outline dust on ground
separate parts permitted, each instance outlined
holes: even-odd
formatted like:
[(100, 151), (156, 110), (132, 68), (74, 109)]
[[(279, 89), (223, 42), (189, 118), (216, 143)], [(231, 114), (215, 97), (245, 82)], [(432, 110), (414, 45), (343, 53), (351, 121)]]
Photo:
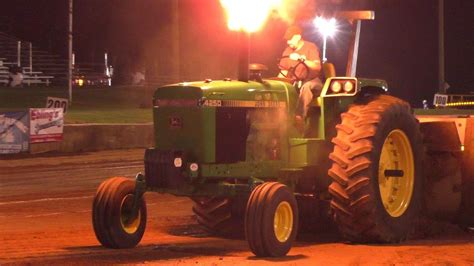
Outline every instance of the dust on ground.
[(474, 235), (463, 231), (453, 225), (437, 223), (435, 232), (423, 240), (411, 240), (401, 244), (387, 245), (361, 245), (349, 244), (339, 237), (337, 232), (319, 232), (301, 235), (288, 255), (283, 258), (257, 258), (250, 252), (244, 239), (229, 239), (214, 237), (207, 234), (197, 225), (191, 211), (192, 204), (189, 199), (167, 195), (149, 193), (145, 194), (148, 210), (148, 218), (146, 232), (139, 246), (132, 249), (116, 250), (103, 248), (96, 239), (92, 228), (91, 217), (91, 207), (96, 188), (106, 177), (117, 176), (134, 177), (137, 172), (143, 171), (143, 149), (124, 150), (70, 154), (37, 156), (33, 157), (0, 159), (0, 247), (0, 264), (126, 264), (192, 265), (266, 265), (270, 263), (289, 265), (354, 265), (395, 264), (474, 265)]

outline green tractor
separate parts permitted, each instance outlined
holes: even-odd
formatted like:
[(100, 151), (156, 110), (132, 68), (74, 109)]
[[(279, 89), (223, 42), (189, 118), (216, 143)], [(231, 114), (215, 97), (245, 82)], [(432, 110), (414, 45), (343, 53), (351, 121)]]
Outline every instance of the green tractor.
[(372, 20), (375, 14), (369, 10), (338, 13), (337, 19), (348, 19), (353, 27), (353, 39), (350, 49), (346, 77), (336, 77), (327, 72), (321, 95), (315, 99), (306, 123), (306, 131), (303, 135), (295, 126), (295, 110), (298, 94), (296, 87), (283, 80), (261, 78), (262, 65), (250, 65), (251, 79), (231, 80), (188, 82), (161, 87), (156, 90), (153, 100), (155, 147), (145, 151), (145, 175), (137, 174), (136, 180), (119, 177), (106, 180), (99, 187), (93, 203), (93, 227), (99, 242), (108, 248), (131, 248), (139, 243), (145, 230), (147, 214), (144, 192), (157, 192), (189, 197), (194, 201), (193, 211), (199, 224), (209, 231), (218, 234), (232, 234), (244, 232), (251, 250), (257, 256), (285, 256), (290, 249), (301, 225), (317, 226), (316, 213), (329, 212), (343, 235), (350, 241), (391, 243), (404, 240), (411, 231), (422, 207), (424, 179), (422, 175), (423, 142), (418, 122), (409, 104), (388, 94), (386, 81), (354, 77), (361, 20)]

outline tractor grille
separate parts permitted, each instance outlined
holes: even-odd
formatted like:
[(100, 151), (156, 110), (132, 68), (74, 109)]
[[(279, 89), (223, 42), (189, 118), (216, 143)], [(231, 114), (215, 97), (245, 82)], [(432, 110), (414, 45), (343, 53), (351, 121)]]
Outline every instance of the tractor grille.
[[(177, 188), (181, 186), (188, 181), (187, 177), (182, 175), (183, 169), (185, 165), (185, 159), (182, 152), (178, 151), (161, 151), (150, 148), (145, 151), (145, 171), (146, 183), (148, 187), (155, 188)], [(180, 157), (182, 162), (180, 167), (175, 167), (175, 159)]]
[(217, 108), (216, 113), (216, 163), (232, 163), (240, 161), (245, 161), (246, 153), (246, 142), (249, 131), (249, 124), (247, 120), (247, 108)]

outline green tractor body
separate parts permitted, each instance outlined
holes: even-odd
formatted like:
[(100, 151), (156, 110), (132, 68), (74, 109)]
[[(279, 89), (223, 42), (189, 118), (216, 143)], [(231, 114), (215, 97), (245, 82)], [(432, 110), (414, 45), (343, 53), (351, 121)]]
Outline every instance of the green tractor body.
[[(472, 162), (474, 151), (474, 119), (432, 121), (427, 117), (417, 119), (408, 103), (387, 94), (388, 86), (384, 80), (355, 78), (361, 20), (374, 20), (374, 13), (370, 11), (336, 13), (336, 18), (344, 18), (353, 26), (345, 77), (326, 76), (321, 94), (312, 101), (303, 132), (296, 122), (295, 113), (299, 93), (296, 87), (281, 78), (261, 79), (262, 68), (251, 69), (253, 78), (234, 80), (187, 82), (157, 88), (153, 98), (153, 113), (155, 136), (155, 146), (145, 151), (145, 174), (138, 174), (135, 182), (124, 178), (114, 178), (104, 181), (97, 190), (92, 213), (94, 230), (99, 241), (106, 247), (117, 248), (133, 247), (141, 241), (146, 223), (146, 208), (143, 193), (151, 191), (189, 197), (194, 201), (193, 211), (199, 224), (212, 233), (225, 234), (244, 230), (250, 248), (256, 256), (282, 256), (288, 253), (301, 225), (312, 227), (329, 220), (319, 219), (318, 214), (330, 216), (342, 235), (351, 241), (392, 243), (404, 240), (414, 229), (423, 207), (433, 213), (449, 214), (450, 219), (456, 216), (463, 205), (466, 224), (472, 224), (472, 193), (455, 190), (461, 184), (474, 184)], [(423, 176), (423, 167), (433, 169), (432, 174)], [(459, 141), (458, 132), (465, 131), (464, 142)], [(457, 125), (464, 124), (463, 130), (455, 129)], [(445, 173), (447, 169), (452, 169), (453, 174)]]
[[(304, 138), (294, 127), (294, 115), (298, 94), (297, 89), (287, 82), (276, 80), (268, 80), (243, 82), (226, 80), (183, 83), (162, 87), (156, 90), (153, 101), (154, 105), (155, 147), (147, 151), (146, 159), (146, 177), (147, 187), (152, 190), (186, 196), (216, 196), (233, 197), (240, 193), (249, 194), (254, 186), (267, 181), (278, 181), (294, 189), (296, 193), (306, 194), (327, 191), (329, 162), (328, 156), (332, 149), (331, 139), (335, 136), (335, 126), (340, 119), (340, 114), (346, 110), (348, 105), (353, 103), (361, 90), (369, 87), (384, 91), (387, 86), (383, 81), (347, 78), (332, 78), (327, 80), (321, 95), (315, 102), (307, 127), (311, 128)], [(355, 86), (354, 90), (348, 93), (332, 94), (327, 92), (332, 81), (353, 82)]]

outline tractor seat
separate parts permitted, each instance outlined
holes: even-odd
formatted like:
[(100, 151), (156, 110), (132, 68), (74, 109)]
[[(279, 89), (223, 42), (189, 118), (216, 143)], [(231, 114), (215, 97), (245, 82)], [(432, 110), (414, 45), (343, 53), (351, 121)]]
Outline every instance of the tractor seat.
[[(336, 73), (334, 64), (329, 62), (325, 62), (322, 66), (323, 74), (323, 84), (324, 86), (324, 81), (328, 79), (336, 76)], [(320, 102), (321, 100), (319, 96), (315, 97), (314, 98), (311, 105), (311, 106), (318, 107), (320, 106)]]

